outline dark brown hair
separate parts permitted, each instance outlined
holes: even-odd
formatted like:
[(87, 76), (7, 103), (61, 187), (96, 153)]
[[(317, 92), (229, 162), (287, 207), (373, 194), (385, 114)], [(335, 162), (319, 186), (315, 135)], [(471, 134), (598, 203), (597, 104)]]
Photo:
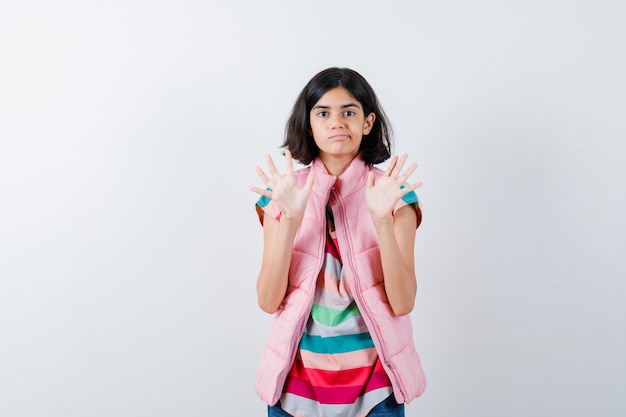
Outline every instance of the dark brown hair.
[(293, 158), (306, 165), (310, 164), (320, 152), (312, 137), (310, 123), (310, 112), (313, 107), (326, 92), (334, 88), (343, 87), (362, 105), (365, 116), (374, 113), (375, 117), (373, 126), (369, 134), (363, 136), (360, 148), (361, 154), (366, 164), (371, 165), (383, 162), (391, 156), (391, 128), (388, 120), (372, 88), (362, 75), (351, 69), (333, 67), (322, 71), (315, 75), (306, 85), (297, 98), (286, 126), (283, 147), (290, 150)]

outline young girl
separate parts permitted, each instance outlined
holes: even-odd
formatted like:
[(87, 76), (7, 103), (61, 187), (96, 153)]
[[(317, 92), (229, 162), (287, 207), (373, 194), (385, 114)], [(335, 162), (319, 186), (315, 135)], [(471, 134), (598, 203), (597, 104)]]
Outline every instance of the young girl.
[[(417, 287), (414, 269), (414, 248), (415, 232), (421, 221), (421, 213), (414, 190), (422, 183), (406, 184), (416, 165), (404, 169), (407, 156), (393, 157), (386, 172), (372, 166), (390, 158), (390, 126), (373, 90), (361, 75), (351, 69), (329, 68), (314, 76), (299, 95), (287, 124), (284, 141), (286, 173), (280, 174), (271, 158), (267, 156), (268, 175), (258, 166), (257, 173), (268, 189), (250, 188), (261, 196), (256, 206), (264, 231), (264, 251), (257, 283), (258, 303), (264, 311), (275, 314), (266, 349), (261, 361), (256, 380), (256, 392), (268, 405), (268, 416), (337, 417), (384, 416), (404, 416), (403, 404), (421, 395), (425, 387), (425, 379), (414, 344), (409, 313), (413, 310)], [(294, 172), (292, 157), (308, 167)]]

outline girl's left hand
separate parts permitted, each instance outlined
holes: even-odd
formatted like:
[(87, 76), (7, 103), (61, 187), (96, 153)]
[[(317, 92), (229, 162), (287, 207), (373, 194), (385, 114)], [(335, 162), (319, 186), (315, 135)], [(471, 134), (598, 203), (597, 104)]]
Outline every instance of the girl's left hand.
[(375, 220), (382, 220), (391, 218), (395, 207), (398, 201), (406, 194), (418, 188), (423, 183), (419, 182), (400, 188), (417, 167), (416, 163), (409, 166), (403, 174), (402, 169), (409, 155), (404, 154), (399, 158), (396, 156), (393, 157), (385, 174), (376, 179), (373, 172), (369, 172), (366, 190), (366, 202), (372, 216)]

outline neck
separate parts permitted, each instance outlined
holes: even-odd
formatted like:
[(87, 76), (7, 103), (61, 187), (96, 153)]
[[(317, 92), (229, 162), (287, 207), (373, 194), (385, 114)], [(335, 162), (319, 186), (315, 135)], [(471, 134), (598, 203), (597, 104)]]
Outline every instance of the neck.
[(343, 156), (339, 157), (331, 156), (324, 154), (320, 154), (320, 158), (329, 174), (335, 176), (339, 176), (349, 167), (351, 163), (357, 155), (347, 156), (349, 157)]

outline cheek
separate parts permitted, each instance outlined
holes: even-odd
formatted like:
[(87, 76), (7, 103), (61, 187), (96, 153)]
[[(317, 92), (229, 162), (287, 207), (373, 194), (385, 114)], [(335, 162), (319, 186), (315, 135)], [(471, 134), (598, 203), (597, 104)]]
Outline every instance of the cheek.
[(323, 131), (323, 130), (319, 124), (310, 124), (309, 134), (313, 137), (320, 136)]

